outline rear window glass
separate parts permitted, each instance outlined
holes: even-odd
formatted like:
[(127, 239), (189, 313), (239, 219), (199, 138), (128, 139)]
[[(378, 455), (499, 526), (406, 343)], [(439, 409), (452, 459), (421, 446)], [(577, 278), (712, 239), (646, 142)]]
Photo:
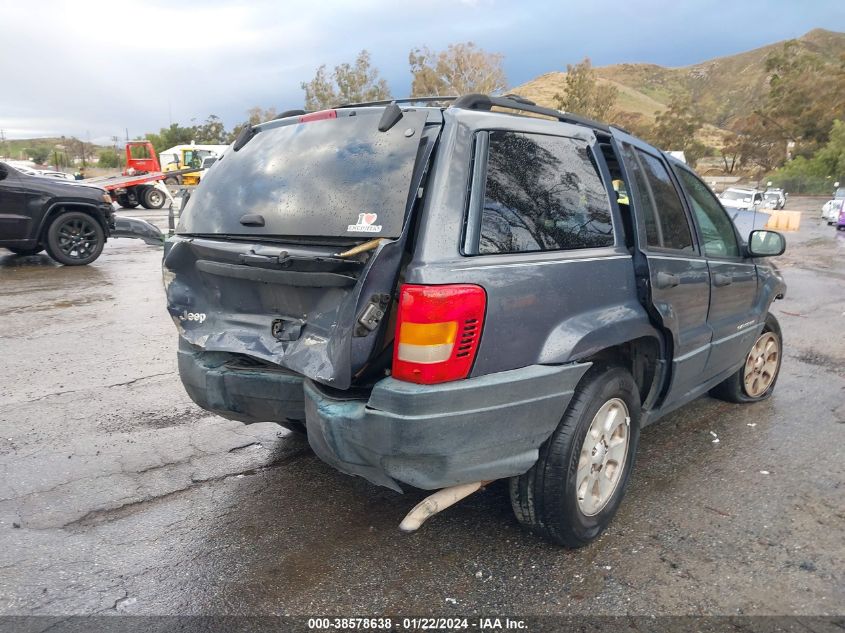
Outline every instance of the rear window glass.
[[(206, 175), (186, 206), (177, 232), (185, 234), (208, 234), (348, 237), (362, 239), (397, 236), (401, 233), (413, 170), (426, 116), (425, 111), (406, 111), (402, 119), (387, 132), (379, 132), (378, 127), (381, 110), (349, 116), (345, 111), (338, 118), (264, 128), (237, 152), (229, 150)], [(258, 214), (264, 217), (264, 227), (242, 225), (239, 220), (246, 214)]]
[(478, 254), (510, 253), (610, 246), (614, 243), (608, 194), (600, 178), (586, 142), (570, 138), (510, 132), (490, 132), (486, 182)]

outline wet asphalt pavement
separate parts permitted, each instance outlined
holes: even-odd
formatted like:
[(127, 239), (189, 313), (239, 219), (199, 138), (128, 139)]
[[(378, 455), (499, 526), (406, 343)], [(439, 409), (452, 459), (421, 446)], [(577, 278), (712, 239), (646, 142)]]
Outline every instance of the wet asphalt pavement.
[(332, 470), (314, 457), (303, 439), (272, 424), (244, 425), (204, 413), (187, 398), (176, 375), (176, 331), (164, 308), (159, 249), (128, 239), (110, 241), (96, 264), (78, 268), (60, 267), (44, 256), (22, 258), (0, 251), (0, 614), (418, 614), (843, 614), (845, 605), (845, 236), (817, 219), (821, 201), (791, 201), (790, 209), (806, 209), (799, 234), (788, 234), (788, 252), (778, 261), (790, 286), (786, 298), (773, 306), (785, 336), (785, 361), (773, 399), (753, 406), (732, 405), (705, 397), (643, 431), (631, 487), (612, 526), (595, 544), (577, 551), (562, 550), (522, 531), (511, 514), (505, 486), (499, 482), (432, 519), (415, 535), (401, 535), (397, 524), (424, 493), (397, 494)]

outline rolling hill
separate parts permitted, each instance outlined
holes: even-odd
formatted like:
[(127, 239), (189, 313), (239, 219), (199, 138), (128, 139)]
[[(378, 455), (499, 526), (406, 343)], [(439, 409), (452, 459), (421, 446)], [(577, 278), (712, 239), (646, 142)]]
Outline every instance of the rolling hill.
[[(675, 68), (643, 63), (625, 63), (594, 68), (600, 82), (612, 84), (620, 90), (616, 106), (617, 110), (632, 115), (638, 115), (648, 122), (665, 107), (674, 93), (688, 94), (696, 105), (704, 121), (709, 124), (711, 132), (715, 132), (714, 128), (725, 128), (737, 117), (748, 113), (763, 100), (768, 92), (768, 78), (765, 68), (765, 59), (784, 45), (782, 41), (742, 53), (716, 58), (689, 66)], [(824, 61), (836, 64), (845, 53), (845, 33), (814, 29), (797, 39), (800, 47), (819, 56)], [(564, 90), (565, 72), (549, 72), (510, 90), (540, 104), (554, 107), (554, 95)]]

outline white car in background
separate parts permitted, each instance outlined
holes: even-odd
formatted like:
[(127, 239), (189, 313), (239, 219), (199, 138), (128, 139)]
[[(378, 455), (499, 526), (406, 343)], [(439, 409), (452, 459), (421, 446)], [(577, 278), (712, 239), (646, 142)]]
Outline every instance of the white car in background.
[(46, 177), (62, 180), (68, 180), (72, 181), (76, 180), (73, 175), (64, 172), (51, 170), (36, 170), (37, 174), (41, 176)]
[(839, 187), (834, 193), (834, 198), (826, 203), (822, 208), (822, 218), (826, 221), (829, 226), (837, 222), (841, 211), (845, 208), (845, 187)]
[(765, 191), (763, 195), (763, 202), (762, 207), (765, 209), (779, 210), (785, 207), (787, 195), (782, 189), (778, 188), (773, 189), (771, 188)]
[(763, 192), (755, 189), (735, 187), (729, 187), (719, 196), (724, 206), (728, 206), (740, 209), (757, 210), (762, 206), (763, 200)]

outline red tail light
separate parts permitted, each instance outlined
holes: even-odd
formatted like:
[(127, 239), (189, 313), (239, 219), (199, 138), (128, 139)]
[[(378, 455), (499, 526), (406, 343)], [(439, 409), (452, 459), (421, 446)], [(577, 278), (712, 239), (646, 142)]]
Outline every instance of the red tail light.
[(299, 116), (299, 122), (302, 123), (320, 120), (329, 119), (333, 119), (337, 118), (337, 111), (329, 109), (331, 110), (324, 110), (310, 113), (303, 115)]
[(440, 286), (406, 285), (401, 286), (393, 360), (392, 375), (396, 379), (425, 384), (433, 384), (466, 378), (474, 361), (483, 326), (486, 304), (486, 293), (480, 286), (462, 284)]

